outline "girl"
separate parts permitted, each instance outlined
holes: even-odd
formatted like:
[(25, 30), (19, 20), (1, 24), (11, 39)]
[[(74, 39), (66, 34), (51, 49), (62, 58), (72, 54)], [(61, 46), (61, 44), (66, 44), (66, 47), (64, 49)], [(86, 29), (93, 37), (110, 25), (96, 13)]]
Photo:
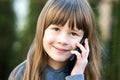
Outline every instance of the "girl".
[[(40, 15), (38, 20), (35, 38), (31, 47), (28, 53), (27, 59), (17, 67), (14, 69), (9, 78), (9, 80), (100, 80), (100, 67), (101, 63), (100, 58), (100, 51), (99, 44), (96, 31), (96, 27), (93, 12), (87, 0), (48, 0)], [(83, 36), (87, 37), (84, 42), (84, 45), (80, 44), (79, 43)], [(80, 52), (76, 51), (76, 47), (77, 47), (81, 50)], [(72, 60), (71, 61), (71, 56), (72, 58), (74, 54), (76, 57)]]

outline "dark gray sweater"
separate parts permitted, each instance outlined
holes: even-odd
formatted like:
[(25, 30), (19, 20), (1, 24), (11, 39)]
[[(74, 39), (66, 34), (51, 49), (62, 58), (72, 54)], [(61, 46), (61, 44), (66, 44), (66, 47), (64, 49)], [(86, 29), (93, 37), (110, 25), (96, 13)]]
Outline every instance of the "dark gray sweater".
[[(76, 75), (72, 75), (74, 76), (69, 75), (69, 72), (67, 67), (56, 70), (55, 71), (52, 67), (48, 66), (45, 71), (46, 80), (84, 80), (84, 75), (82, 74)], [(8, 80), (12, 80), (11, 78), (11, 74), (15, 71), (16, 71), (15, 74), (15, 79), (14, 80), (23, 80), (23, 76), (25, 68), (26, 62), (25, 60), (24, 62), (17, 66), (11, 73), (8, 79)]]

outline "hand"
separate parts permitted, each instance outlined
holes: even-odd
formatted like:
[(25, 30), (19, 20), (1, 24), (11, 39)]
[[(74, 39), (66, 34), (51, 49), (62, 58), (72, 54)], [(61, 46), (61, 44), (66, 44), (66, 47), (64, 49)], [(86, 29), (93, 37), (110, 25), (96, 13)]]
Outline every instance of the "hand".
[(90, 51), (89, 50), (88, 39), (85, 39), (85, 45), (84, 46), (79, 43), (76, 44), (76, 46), (80, 48), (81, 52), (80, 54), (79, 52), (75, 50), (71, 51), (71, 54), (75, 54), (77, 59), (76, 60), (75, 66), (73, 68), (71, 72), (71, 75), (79, 74), (83, 74), (85, 69), (88, 62), (88, 56)]

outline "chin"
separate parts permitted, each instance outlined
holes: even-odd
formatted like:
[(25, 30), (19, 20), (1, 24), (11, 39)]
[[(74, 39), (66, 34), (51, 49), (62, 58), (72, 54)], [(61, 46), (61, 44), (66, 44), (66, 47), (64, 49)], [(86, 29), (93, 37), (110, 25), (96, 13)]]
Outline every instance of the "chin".
[(61, 58), (63, 59), (59, 58), (54, 58), (54, 61), (60, 62), (64, 62), (68, 61), (68, 58)]

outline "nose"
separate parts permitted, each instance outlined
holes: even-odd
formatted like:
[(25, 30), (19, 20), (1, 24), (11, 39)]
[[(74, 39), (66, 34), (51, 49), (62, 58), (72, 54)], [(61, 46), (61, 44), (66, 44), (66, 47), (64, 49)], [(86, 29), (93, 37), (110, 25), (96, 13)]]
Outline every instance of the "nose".
[(57, 41), (59, 44), (66, 45), (69, 43), (69, 39), (67, 35), (68, 34), (60, 34), (62, 35), (58, 35), (58, 40)]

